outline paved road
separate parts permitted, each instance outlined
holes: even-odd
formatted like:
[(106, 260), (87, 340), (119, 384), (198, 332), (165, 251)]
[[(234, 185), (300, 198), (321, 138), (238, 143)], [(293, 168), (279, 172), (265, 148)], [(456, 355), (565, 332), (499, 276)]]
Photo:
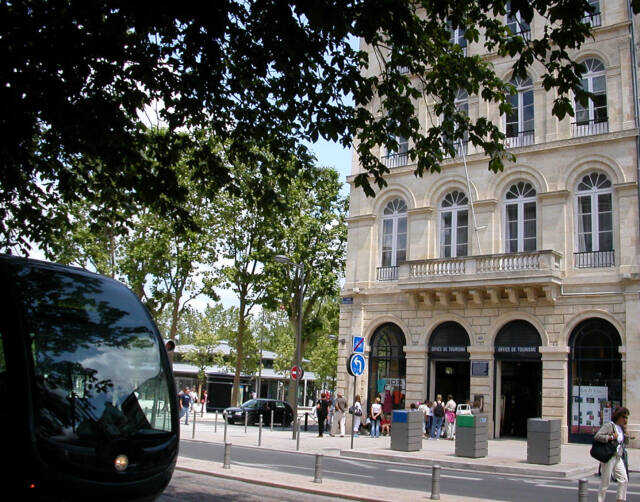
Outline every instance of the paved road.
[[(522, 476), (486, 474), (452, 469), (443, 469), (441, 477), (441, 493), (445, 494), (484, 498), (492, 500), (527, 502), (564, 502), (568, 500), (577, 500), (577, 481), (552, 479), (534, 478)], [(430, 492), (431, 480), (431, 469), (395, 463), (370, 461), (326, 456), (323, 461), (323, 474), (325, 478), (391, 487), (397, 486), (404, 489)], [(232, 447), (232, 463), (244, 466), (305, 475), (312, 479), (315, 459), (313, 455), (309, 455), (237, 446)], [(183, 439), (180, 449), (181, 456), (195, 459), (221, 462), (224, 448), (222, 444), (193, 442)], [(640, 502), (640, 474), (632, 472), (627, 500), (631, 502)], [(589, 500), (593, 500), (599, 483), (599, 478), (593, 476), (589, 478), (590, 490)], [(611, 484), (608, 497), (614, 501), (615, 484)]]
[(214, 478), (210, 476), (184, 472), (176, 470), (169, 485), (162, 495), (158, 498), (157, 502), (261, 502), (265, 500), (289, 502), (330, 502), (336, 498), (316, 496), (293, 491), (285, 490), (220, 478)]

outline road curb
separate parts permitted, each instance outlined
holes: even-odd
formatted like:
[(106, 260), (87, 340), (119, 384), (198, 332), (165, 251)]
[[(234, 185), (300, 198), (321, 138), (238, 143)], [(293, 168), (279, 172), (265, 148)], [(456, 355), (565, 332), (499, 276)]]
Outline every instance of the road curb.
[(521, 475), (560, 479), (573, 479), (588, 474), (592, 474), (596, 471), (594, 467), (573, 468), (562, 472), (537, 469), (534, 467), (516, 467), (505, 465), (491, 465), (454, 461), (442, 459), (427, 459), (365, 452), (350, 450), (340, 450), (340, 457), (361, 459), (366, 460), (376, 460), (401, 464), (408, 464), (428, 467), (437, 464), (442, 467), (491, 474), (502, 474)]
[(305, 487), (298, 485), (289, 485), (266, 480), (250, 479), (240, 476), (187, 467), (176, 466), (175, 469), (185, 472), (239, 481), (247, 483), (275, 488), (283, 489), (316, 495), (325, 496), (331, 498), (336, 498), (368, 502), (387, 502), (388, 499), (364, 497), (360, 495), (353, 495), (341, 493), (337, 498), (335, 491), (324, 490), (316, 488)]

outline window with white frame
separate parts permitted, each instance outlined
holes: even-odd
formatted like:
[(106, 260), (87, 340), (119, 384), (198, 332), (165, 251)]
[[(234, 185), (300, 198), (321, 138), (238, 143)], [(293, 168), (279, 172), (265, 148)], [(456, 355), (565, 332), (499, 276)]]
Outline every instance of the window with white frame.
[[(443, 140), (445, 144), (450, 145), (454, 148), (456, 156), (462, 156), (463, 154), (467, 155), (468, 135), (468, 129), (464, 134), (462, 138), (457, 138), (455, 139), (446, 133), (443, 133)], [(469, 111), (468, 92), (464, 89), (458, 89), (454, 103), (456, 112), (468, 116)], [(458, 128), (457, 124), (453, 127), (456, 132)]]
[(604, 64), (600, 60), (593, 58), (589, 58), (582, 62), (586, 67), (586, 71), (582, 76), (581, 81), (581, 85), (583, 89), (593, 94), (593, 98), (589, 98), (586, 107), (577, 101), (575, 102), (576, 120), (574, 126), (574, 135), (581, 136), (595, 134), (600, 134), (608, 132), (607, 96), (606, 95), (606, 72)]
[(534, 101), (533, 84), (530, 77), (523, 79), (519, 77), (514, 77), (510, 83), (515, 87), (517, 92), (508, 98), (511, 108), (511, 112), (507, 114), (506, 121), (506, 146), (509, 148), (532, 145), (534, 142)]
[(519, 11), (514, 13), (511, 12), (511, 2), (507, 2), (506, 7), (506, 23), (507, 27), (511, 33), (515, 36), (522, 36), (526, 40), (530, 40), (530, 36), (531, 30), (530, 25), (523, 19), (521, 14)]
[(457, 191), (453, 191), (446, 195), (440, 205), (440, 256), (443, 258), (468, 256), (468, 198), (464, 193)]
[(613, 224), (612, 201), (612, 183), (604, 173), (593, 172), (583, 177), (578, 184), (576, 200), (577, 238), (576, 248), (578, 253), (613, 251)]
[(384, 208), (382, 220), (382, 247), (381, 266), (384, 267), (396, 266), (406, 260), (407, 229), (407, 207), (405, 202), (401, 198), (397, 198), (390, 201)]
[(382, 156), (383, 163), (388, 167), (392, 168), (393, 167), (403, 166), (408, 164), (408, 158), (409, 144), (408, 139), (401, 136), (395, 136), (394, 138), (397, 144), (397, 149), (391, 150)]
[(601, 17), (600, 0), (589, 0), (589, 3), (594, 10), (593, 13), (585, 12), (585, 15), (582, 21), (589, 24), (593, 27), (601, 26)]
[(512, 185), (506, 193), (504, 202), (505, 208), (504, 216), (505, 224), (505, 252), (512, 253), (536, 250), (536, 191), (530, 183), (522, 181)]
[(462, 27), (453, 28), (450, 22), (447, 22), (448, 30), (450, 34), (450, 42), (454, 45), (458, 45), (462, 50), (466, 57), (467, 51), (467, 41), (465, 37), (465, 29)]

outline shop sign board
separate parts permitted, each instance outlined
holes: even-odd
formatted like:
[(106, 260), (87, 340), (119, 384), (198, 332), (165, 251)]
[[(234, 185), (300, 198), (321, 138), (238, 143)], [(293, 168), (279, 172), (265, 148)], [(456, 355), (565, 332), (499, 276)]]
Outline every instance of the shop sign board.
[(431, 352), (436, 353), (463, 353), (467, 350), (465, 346), (432, 346), (431, 348)]

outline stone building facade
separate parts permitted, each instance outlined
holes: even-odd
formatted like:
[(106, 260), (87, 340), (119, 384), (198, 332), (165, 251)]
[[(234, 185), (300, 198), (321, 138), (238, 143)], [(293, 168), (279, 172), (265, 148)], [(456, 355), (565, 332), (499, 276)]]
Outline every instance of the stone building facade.
[[(491, 417), (492, 436), (522, 436), (528, 415), (562, 419), (563, 441), (586, 441), (615, 405), (621, 404), (631, 409), (630, 430), (640, 430), (640, 344), (638, 166), (630, 26), (626, 1), (600, 0), (599, 13), (591, 18), (596, 36), (575, 55), (589, 67), (583, 83), (599, 96), (574, 116), (559, 120), (551, 115), (553, 96), (541, 87), (541, 68), (532, 67), (529, 80), (514, 82), (518, 88), (515, 117), (500, 117), (497, 107), (478, 96), (461, 96), (461, 102), (472, 119), (482, 116), (501, 124), (517, 161), (497, 175), (487, 170), (488, 158), (470, 145), (458, 144), (458, 156), (445, 162), (441, 173), (417, 178), (402, 141), (399, 152), (378, 152), (391, 169), (387, 187), (371, 199), (351, 185), (346, 280), (342, 293), (337, 387), (351, 399), (355, 380), (345, 372), (353, 337), (365, 337), (366, 372), (356, 380), (355, 392), (368, 401), (388, 390), (396, 408), (451, 393), (458, 402), (479, 400)], [(503, 78), (509, 79), (513, 61), (484, 53)], [(425, 129), (433, 117), (428, 100), (415, 109)], [(544, 29), (543, 20), (535, 18), (530, 28), (533, 33)], [(469, 43), (468, 53), (479, 54), (483, 46)], [(361, 171), (354, 155), (352, 176)]]

